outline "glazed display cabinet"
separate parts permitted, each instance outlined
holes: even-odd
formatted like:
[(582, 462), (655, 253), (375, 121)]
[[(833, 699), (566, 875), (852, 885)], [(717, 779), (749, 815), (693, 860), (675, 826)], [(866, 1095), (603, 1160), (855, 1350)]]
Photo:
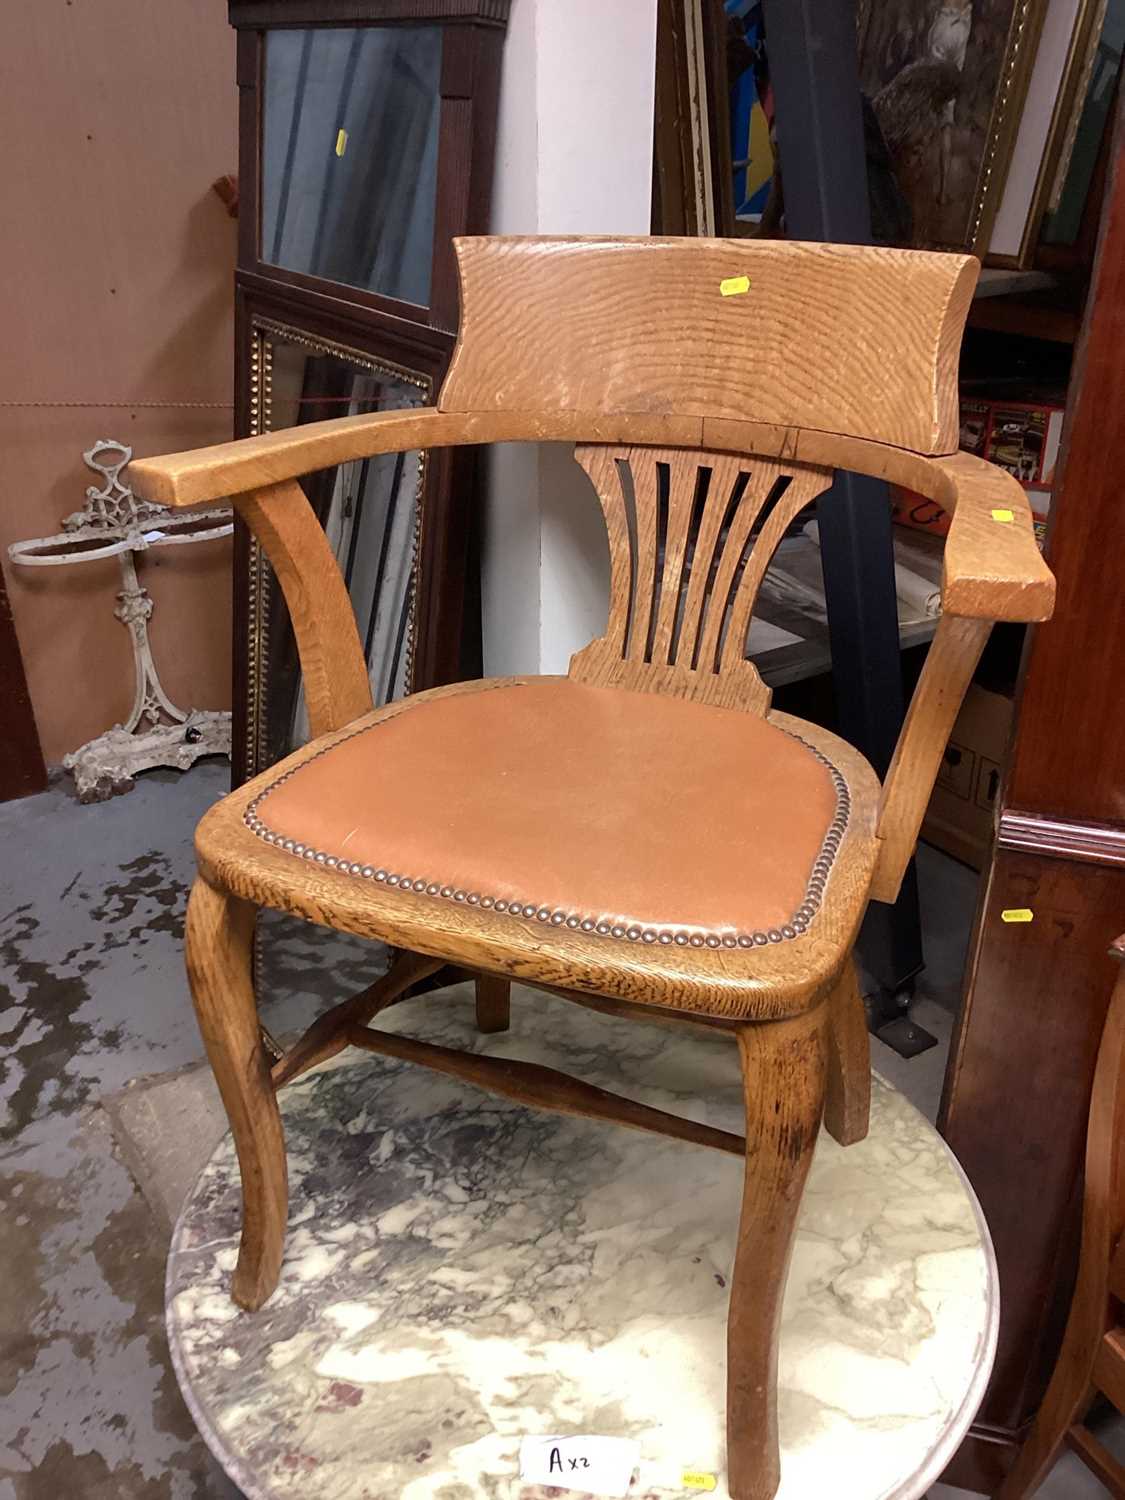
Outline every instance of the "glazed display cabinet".
[[(509, 0), (236, 0), (229, 9), (236, 31), (240, 100), (239, 251), (236, 285), (236, 433), (240, 436), (363, 412), (429, 405), (435, 400), (452, 351), (459, 310), (452, 237), (487, 230), (500, 69)], [(418, 452), (346, 465), (303, 481), (308, 498), (332, 542), (354, 604), (376, 703), (477, 672), (480, 651), (474, 587), (466, 587), (477, 517), (474, 452)], [(235, 551), (235, 678), (232, 762), (235, 785), (275, 762), (307, 737), (306, 711), (292, 629), (270, 563), (240, 522)]]

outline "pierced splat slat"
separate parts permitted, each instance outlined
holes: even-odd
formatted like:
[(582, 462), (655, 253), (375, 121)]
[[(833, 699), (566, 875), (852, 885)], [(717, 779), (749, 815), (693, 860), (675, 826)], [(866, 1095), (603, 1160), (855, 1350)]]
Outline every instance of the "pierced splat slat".
[[(693, 524), (698, 531), (696, 510), (700, 495), (705, 500), (710, 475), (690, 452), (680, 452), (668, 463), (659, 462), (654, 466), (657, 478), (658, 505), (666, 517), (658, 613), (650, 660), (659, 663), (671, 663), (677, 658), (677, 629), (681, 616), (683, 583), (689, 563)], [(672, 504), (672, 496), (682, 503)]]
[(771, 696), (753, 664), (745, 660), (744, 647), (757, 593), (772, 554), (795, 516), (831, 483), (832, 471), (824, 467), (694, 450), (581, 445), (575, 455), (593, 482), (606, 518), (613, 572), (607, 633), (572, 658), (571, 675), (584, 681), (658, 691), (764, 712)]

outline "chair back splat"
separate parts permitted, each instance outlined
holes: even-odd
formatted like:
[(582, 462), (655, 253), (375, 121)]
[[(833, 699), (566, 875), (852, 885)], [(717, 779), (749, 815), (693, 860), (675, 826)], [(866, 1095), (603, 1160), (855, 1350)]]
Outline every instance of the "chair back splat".
[(652, 689), (723, 705), (766, 711), (771, 695), (744, 651), (753, 605), (771, 555), (793, 519), (831, 483), (831, 471), (822, 467), (680, 449), (582, 445), (575, 453), (597, 490), (606, 519), (612, 570), (608, 632), (573, 657), (570, 675), (593, 684)]

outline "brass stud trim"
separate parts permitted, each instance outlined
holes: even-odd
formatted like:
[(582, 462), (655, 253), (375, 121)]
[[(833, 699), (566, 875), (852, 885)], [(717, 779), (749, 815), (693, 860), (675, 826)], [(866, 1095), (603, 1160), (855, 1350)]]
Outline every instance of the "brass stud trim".
[(710, 929), (689, 930), (679, 924), (647, 926), (552, 907), (520, 897), (511, 900), (451, 886), (430, 875), (415, 875), (355, 864), (330, 853), (311, 848), (268, 827), (258, 811), (267, 797), (308, 765), (350, 739), (379, 727), (369, 723), (321, 750), (265, 787), (248, 805), (242, 819), (249, 830), (266, 843), (315, 862), (346, 877), (359, 877), (431, 899), (476, 905), (511, 917), (559, 926), (618, 941), (745, 949), (798, 939), (808, 930), (822, 906), (825, 891), (849, 824), (851, 805), (850, 791), (842, 773), (820, 750), (789, 730), (780, 730), (803, 745), (828, 771), (836, 797), (836, 809), (812, 865), (802, 901), (788, 921), (777, 927), (745, 933)]

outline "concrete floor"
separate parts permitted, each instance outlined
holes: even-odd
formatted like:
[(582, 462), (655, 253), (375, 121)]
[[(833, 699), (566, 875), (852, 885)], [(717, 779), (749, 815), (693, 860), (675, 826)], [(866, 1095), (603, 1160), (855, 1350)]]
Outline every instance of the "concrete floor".
[[(0, 1210), (0, 1500), (224, 1500), (237, 1494), (210, 1459), (184, 1407), (168, 1360), (163, 1330), (163, 1278), (168, 1218), (154, 1212), (125, 1161), (103, 1098), (119, 1104), (132, 1081), (198, 1064), (201, 1048), (186, 988), (181, 953), (184, 905), (193, 867), (191, 833), (202, 811), (228, 788), (229, 768), (211, 761), (182, 776), (150, 772), (129, 795), (104, 804), (80, 806), (62, 784), (37, 797), (0, 806)], [(287, 932), (278, 945), (290, 980), (285, 999), (267, 1006), (268, 1023), (280, 1033), (300, 1027), (333, 995), (367, 981), (379, 957), (317, 944), (313, 929), (296, 943)], [(192, 1139), (203, 1128), (192, 1112)]]
[[(126, 797), (84, 808), (59, 784), (38, 798), (0, 805), (0, 1044), (0, 1471), (0, 1500), (238, 1500), (193, 1428), (169, 1365), (163, 1331), (163, 1272), (167, 1236), (180, 1202), (223, 1125), (191, 1013), (180, 953), (184, 905), (192, 872), (191, 831), (202, 810), (226, 790), (228, 767), (211, 761), (182, 776), (149, 772)], [(920, 862), (928, 963), (916, 1003), (916, 1017), (943, 1045), (907, 1063), (875, 1042), (875, 1065), (933, 1118), (936, 1113), (975, 894), (975, 875), (926, 849)], [(276, 1035), (299, 1029), (331, 998), (364, 984), (379, 967), (378, 949), (285, 921), (270, 923), (263, 1017)], [(1103, 1493), (1069, 1456), (1040, 1492), (1044, 1500), (1083, 1500)], [(951, 1500), (961, 1493), (937, 1485), (931, 1500)]]

